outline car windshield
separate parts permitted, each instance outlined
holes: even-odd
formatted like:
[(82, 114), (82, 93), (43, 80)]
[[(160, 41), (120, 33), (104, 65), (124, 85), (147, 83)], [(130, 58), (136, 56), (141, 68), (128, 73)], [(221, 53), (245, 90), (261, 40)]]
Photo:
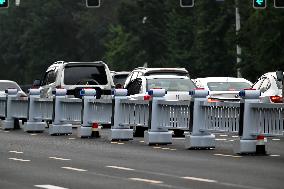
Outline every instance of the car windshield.
[(105, 70), (105, 67), (102, 65), (67, 65), (66, 67), (65, 65), (64, 76), (64, 83), (67, 85), (76, 85), (83, 84), (98, 85), (103, 85), (107, 84), (107, 78)]
[(208, 82), (207, 84), (210, 91), (239, 91), (246, 88), (251, 88), (251, 85), (249, 83), (243, 82)]
[(0, 91), (4, 91), (9, 88), (16, 88), (18, 91), (21, 90), (19, 86), (13, 83), (9, 83), (11, 82), (7, 83), (0, 83)]
[(160, 78), (158, 79), (147, 79), (147, 91), (154, 88), (162, 88), (166, 90), (167, 91), (189, 91), (197, 87), (195, 85), (190, 79), (176, 78)]
[(125, 83), (126, 79), (128, 76), (128, 74), (123, 75), (123, 74), (119, 75), (115, 75), (113, 76), (113, 80), (115, 85), (118, 84), (122, 84), (123, 85)]

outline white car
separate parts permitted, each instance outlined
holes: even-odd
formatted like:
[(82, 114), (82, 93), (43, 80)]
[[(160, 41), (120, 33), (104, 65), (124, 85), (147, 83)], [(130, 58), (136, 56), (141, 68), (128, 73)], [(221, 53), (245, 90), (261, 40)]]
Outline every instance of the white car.
[(252, 87), (252, 83), (249, 81), (243, 78), (225, 77), (207, 77), (205, 78), (201, 78), (193, 79), (193, 81), (196, 85), (199, 88), (203, 88), (209, 91), (209, 95), (208, 97), (209, 101), (216, 101), (214, 100), (223, 101), (238, 101), (240, 100), (239, 93), (240, 90)]
[(96, 89), (97, 93), (97, 98), (111, 98), (111, 90), (114, 86), (110, 71), (108, 67), (105, 63), (101, 61), (89, 62), (71, 62), (57, 61), (48, 68), (42, 80), (35, 80), (33, 85), (41, 88), (41, 97), (52, 97), (52, 92), (57, 88), (62, 88), (67, 89), (67, 95), (70, 97), (74, 97), (81, 98), (80, 92), (82, 88), (92, 88)]
[(115, 87), (116, 88), (122, 88), (130, 72), (126, 71), (118, 71), (120, 72), (111, 71), (111, 73)]
[(277, 80), (276, 72), (269, 72), (262, 75), (253, 86), (254, 89), (257, 89), (261, 91), (261, 95), (260, 97), (262, 102), (267, 103), (281, 103), (282, 101), (282, 86), (283, 88), (282, 82)]
[(129, 83), (127, 87), (130, 98), (136, 99), (140, 99), (142, 100), (144, 96), (148, 94), (147, 92), (152, 89), (159, 88), (164, 89), (168, 92), (165, 96), (166, 101), (167, 100), (190, 100), (189, 90), (190, 91), (197, 87), (195, 85), (188, 76), (166, 75), (152, 75), (148, 76), (141, 76), (135, 79)]
[(0, 80), (0, 96), (5, 96), (5, 90), (8, 89), (17, 89), (18, 93), (17, 91), (17, 97), (27, 97), (26, 93), (24, 92), (16, 82), (8, 80)]

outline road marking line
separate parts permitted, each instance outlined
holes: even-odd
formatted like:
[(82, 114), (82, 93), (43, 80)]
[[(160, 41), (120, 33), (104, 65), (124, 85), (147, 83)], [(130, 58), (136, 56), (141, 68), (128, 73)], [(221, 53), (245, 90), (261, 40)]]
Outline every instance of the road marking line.
[(236, 141), (234, 140), (228, 140), (231, 142)]
[(235, 136), (237, 135), (233, 136), (231, 137), (233, 138), (238, 138), (240, 136)]
[(11, 131), (4, 131), (5, 133), (9, 133)]
[(203, 178), (191, 177), (182, 177), (183, 179), (187, 179), (196, 181), (205, 182), (213, 183), (217, 183), (219, 181), (208, 179)]
[(70, 140), (75, 140), (77, 138), (67, 138)]
[(32, 136), (36, 136), (38, 134), (29, 134)]
[(231, 155), (223, 154), (213, 154), (216, 156), (221, 156), (228, 157), (232, 157), (239, 158), (243, 156), (240, 156)]
[(219, 141), (226, 141), (228, 139), (221, 139), (217, 138), (214, 140)]
[(125, 167), (113, 166), (107, 166), (105, 167), (117, 169), (124, 170), (132, 171), (136, 169), (134, 169)]
[(162, 147), (152, 147), (155, 149), (160, 149)]
[(172, 151), (178, 150), (176, 149), (169, 149)]
[(144, 143), (144, 141), (139, 141), (140, 143)]
[(88, 170), (76, 168), (70, 167), (62, 167), (60, 168), (71, 170), (83, 172)]
[(9, 151), (10, 153), (23, 154), (23, 152), (17, 151)]
[(15, 158), (8, 158), (11, 160), (19, 161), (24, 162), (28, 162), (32, 160), (29, 160), (21, 159)]
[(280, 141), (280, 139), (276, 138), (271, 140), (275, 141)]
[(273, 156), (273, 154), (268, 156), (275, 157), (279, 157), (281, 155), (278, 155), (274, 154)]
[(117, 144), (119, 142), (111, 142), (111, 144)]
[(222, 137), (227, 137), (229, 135), (224, 134), (222, 134), (218, 136)]
[(51, 159), (60, 160), (64, 161), (68, 161), (72, 159), (59, 158), (57, 157), (48, 157)]
[(162, 148), (160, 149), (166, 150), (170, 150), (170, 148)]
[(164, 183), (161, 181), (153, 180), (138, 178), (128, 178), (131, 180), (136, 181), (140, 181), (149, 183), (154, 184), (160, 184)]
[(35, 187), (49, 189), (67, 189), (69, 188), (58, 187), (60, 186), (48, 185), (34, 185)]
[(119, 142), (116, 144), (121, 145), (125, 143), (123, 143)]

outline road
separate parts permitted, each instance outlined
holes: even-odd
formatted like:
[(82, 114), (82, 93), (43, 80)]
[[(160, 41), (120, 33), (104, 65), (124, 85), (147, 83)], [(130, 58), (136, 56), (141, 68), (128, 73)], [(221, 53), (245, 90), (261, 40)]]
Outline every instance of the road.
[(32, 188), (67, 189), (111, 188), (118, 189), (163, 188), (186, 189), (203, 189), (207, 188), (214, 189), (282, 189), (284, 185), (284, 138), (268, 138), (267, 145), (269, 156), (240, 156), (232, 153), (232, 145), (238, 138), (232, 135), (216, 134), (217, 141), (216, 150), (185, 150), (184, 145), (184, 138), (173, 138), (173, 145), (161, 146), (148, 146), (143, 143), (143, 138), (136, 138), (132, 141), (122, 142), (110, 142), (107, 137), (111, 131), (104, 128), (101, 132), (102, 137), (94, 139), (81, 139), (76, 137), (76, 129), (73, 129), (73, 135), (58, 136), (49, 136), (47, 132), (34, 134), (25, 133), (21, 130), (4, 131), (0, 129), (0, 189), (28, 189)]

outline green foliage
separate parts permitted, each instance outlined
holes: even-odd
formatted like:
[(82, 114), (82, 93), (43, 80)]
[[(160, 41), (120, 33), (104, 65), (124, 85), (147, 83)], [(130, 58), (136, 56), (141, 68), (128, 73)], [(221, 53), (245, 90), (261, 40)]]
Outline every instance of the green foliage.
[[(12, 5), (7, 9), (0, 9), (0, 79), (11, 79), (21, 83), (31, 83), (34, 79), (42, 77), (43, 73), (48, 66), (57, 60), (76, 61), (84, 61), (105, 60), (112, 70), (129, 70), (147, 63), (151, 67), (184, 67), (188, 69), (192, 77), (221, 76), (236, 76), (236, 69), (240, 67), (244, 77), (253, 81), (260, 75), (266, 72), (280, 69), (284, 70), (284, 54), (283, 50), (284, 38), (284, 9), (275, 9), (270, 1), (266, 10), (254, 10), (250, 1), (240, 1), (239, 7), (241, 15), (241, 30), (237, 36), (235, 30), (235, 0), (226, 0), (222, 2), (217, 2), (213, 0), (195, 1), (195, 8), (180, 8), (178, 0), (103, 0), (102, 7), (95, 9), (86, 9), (83, 0), (57, 0), (40, 1), (36, 0), (24, 0), (19, 8)], [(241, 64), (236, 66), (236, 46), (238, 42), (242, 48)]]

